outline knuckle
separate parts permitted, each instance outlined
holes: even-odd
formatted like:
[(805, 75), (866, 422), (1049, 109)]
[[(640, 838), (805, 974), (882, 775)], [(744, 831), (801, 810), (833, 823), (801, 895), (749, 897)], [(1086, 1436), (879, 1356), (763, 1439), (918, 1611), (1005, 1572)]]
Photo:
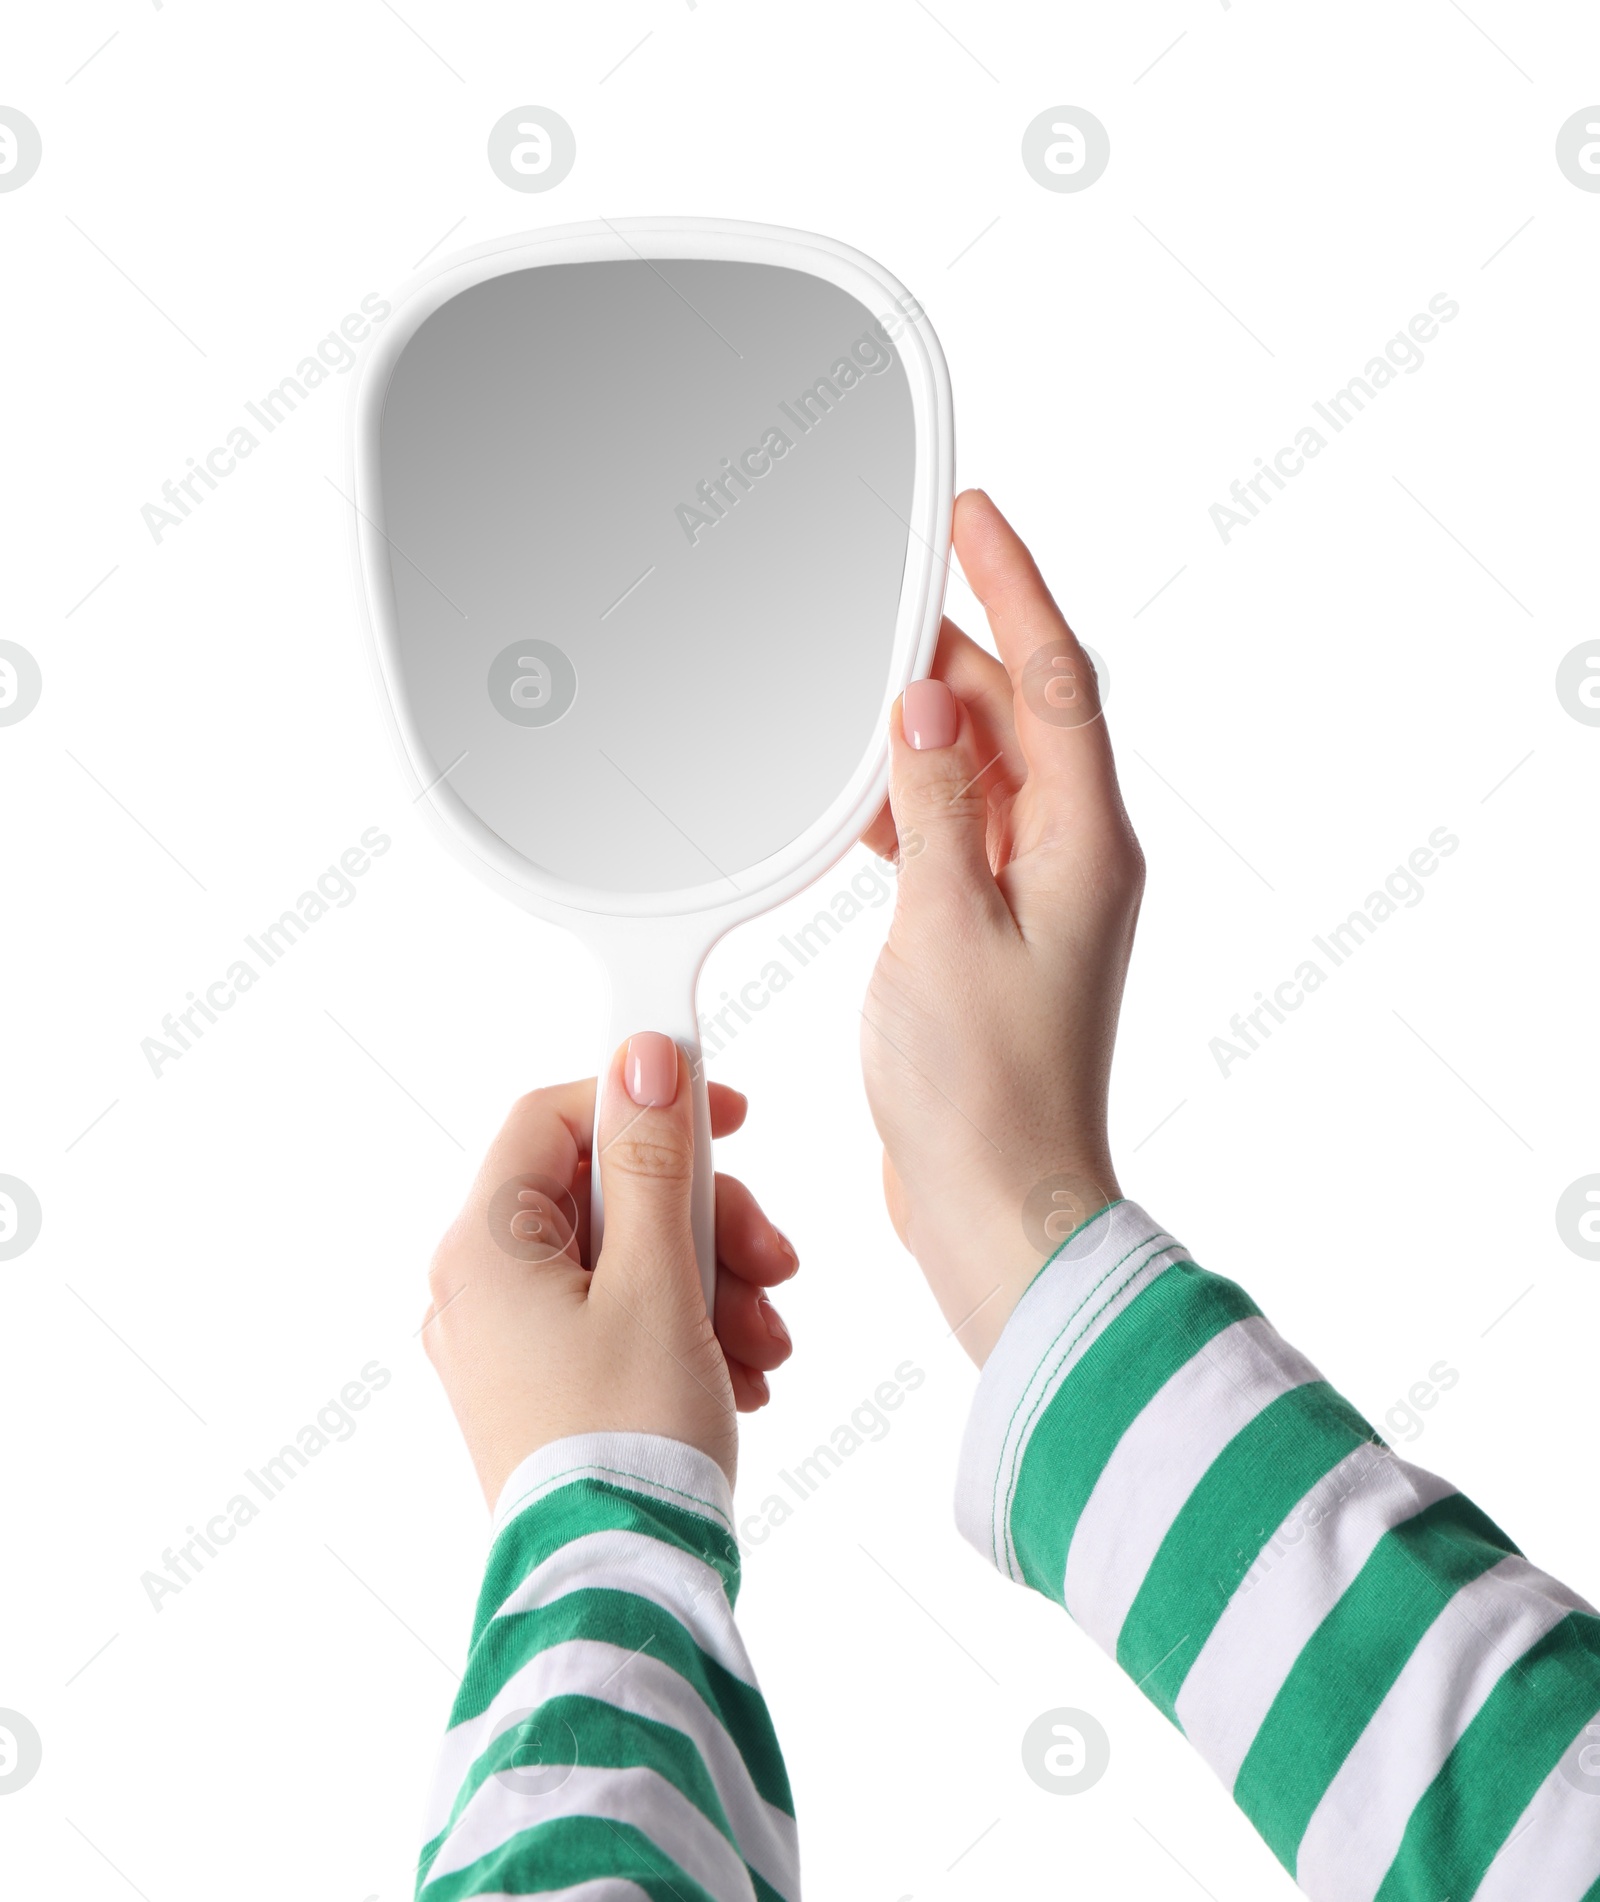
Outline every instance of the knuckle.
[(1146, 860), (1141, 846), (1129, 827), (1123, 825), (1107, 843), (1102, 855), (1107, 883), (1127, 900), (1136, 901), (1142, 896), (1146, 877)]
[(947, 749), (925, 757), (909, 791), (911, 803), (919, 814), (934, 820), (945, 817), (964, 818), (986, 809), (987, 798), (980, 775), (975, 777), (971, 766), (958, 749)]
[(426, 1277), (429, 1296), (435, 1307), (440, 1307), (461, 1278), (454, 1268), (450, 1243), (451, 1238), (447, 1236), (439, 1245), (430, 1262)]
[(614, 1139), (604, 1152), (602, 1167), (608, 1165), (613, 1173), (622, 1176), (669, 1183), (679, 1183), (689, 1180), (693, 1173), (692, 1145), (685, 1134), (670, 1130), (629, 1131)]
[(505, 1120), (508, 1124), (521, 1122), (537, 1118), (546, 1112), (557, 1091), (548, 1085), (521, 1094), (513, 1102)]
[(1088, 835), (1077, 842), (1077, 849), (1092, 889), (1116, 900), (1136, 905), (1143, 893), (1146, 875), (1146, 860), (1141, 846), (1130, 825), (1124, 819), (1093, 828)]
[(577, 1233), (578, 1210), (575, 1196), (559, 1182), (525, 1172), (501, 1183), (487, 1200), (485, 1225), (490, 1239), (501, 1254), (525, 1262), (548, 1261), (570, 1249)]

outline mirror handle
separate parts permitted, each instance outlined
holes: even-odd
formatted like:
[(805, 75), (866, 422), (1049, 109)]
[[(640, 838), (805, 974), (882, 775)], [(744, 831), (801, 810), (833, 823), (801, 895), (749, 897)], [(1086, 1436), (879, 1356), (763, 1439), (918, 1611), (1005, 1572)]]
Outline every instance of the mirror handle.
[[(670, 970), (644, 971), (631, 960), (608, 961), (610, 1003), (607, 1039), (597, 1071), (596, 1128), (600, 1125), (612, 1054), (627, 1038), (640, 1031), (657, 1030), (672, 1036), (689, 1064), (692, 1096), (694, 1171), (691, 1189), (691, 1223), (708, 1315), (714, 1315), (716, 1261), (714, 1167), (707, 1078), (702, 1053), (695, 998), (697, 968), (684, 980), (681, 964)], [(597, 1163), (592, 1169), (591, 1260), (597, 1260), (604, 1235), (603, 1173)]]

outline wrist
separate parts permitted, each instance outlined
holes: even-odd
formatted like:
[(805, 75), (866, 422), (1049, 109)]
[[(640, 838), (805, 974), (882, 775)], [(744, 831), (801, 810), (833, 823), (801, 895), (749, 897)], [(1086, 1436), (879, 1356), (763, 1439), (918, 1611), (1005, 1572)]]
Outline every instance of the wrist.
[(1042, 1270), (1123, 1197), (1108, 1157), (1051, 1171), (1021, 1191), (1009, 1176), (966, 1203), (977, 1219), (929, 1230), (912, 1214), (907, 1224), (907, 1239), (955, 1337), (977, 1366), (983, 1367), (1019, 1302)]

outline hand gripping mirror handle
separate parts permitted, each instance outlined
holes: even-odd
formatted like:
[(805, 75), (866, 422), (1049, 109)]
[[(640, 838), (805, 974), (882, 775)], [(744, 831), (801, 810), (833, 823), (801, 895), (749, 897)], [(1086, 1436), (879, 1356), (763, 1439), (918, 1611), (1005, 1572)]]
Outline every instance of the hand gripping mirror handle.
[[(714, 1319), (716, 1254), (715, 1249), (714, 1168), (708, 1090), (695, 1005), (695, 992), (700, 956), (690, 966), (658, 945), (651, 960), (612, 956), (607, 957), (610, 997), (606, 1042), (598, 1069), (592, 1183), (591, 1261), (598, 1261), (604, 1230), (603, 1163), (599, 1133), (606, 1126), (606, 1105), (612, 1055), (627, 1038), (646, 1030), (660, 1031), (674, 1039), (688, 1068), (692, 1101), (694, 1159), (691, 1192), (691, 1224), (707, 1314)], [(609, 1138), (614, 1142), (638, 1112), (628, 1101)]]

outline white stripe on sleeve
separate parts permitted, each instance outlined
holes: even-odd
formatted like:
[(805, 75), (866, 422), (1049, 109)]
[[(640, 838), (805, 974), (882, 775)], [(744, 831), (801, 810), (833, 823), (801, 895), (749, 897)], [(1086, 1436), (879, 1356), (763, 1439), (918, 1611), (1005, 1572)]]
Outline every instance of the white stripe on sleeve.
[(527, 1457), (507, 1479), (494, 1508), (493, 1529), (496, 1536), (529, 1505), (566, 1485), (585, 1479), (617, 1486), (712, 1519), (732, 1537), (734, 1503), (727, 1478), (709, 1456), (686, 1444), (655, 1435), (632, 1432), (598, 1432), (571, 1436), (552, 1442)]
[(492, 1777), (475, 1792), (428, 1873), (430, 1882), (471, 1865), (525, 1831), (561, 1817), (595, 1817), (635, 1829), (720, 1902), (755, 1902), (749, 1872), (729, 1842), (705, 1816), (656, 1771), (640, 1767), (613, 1769), (577, 1765), (559, 1786), (534, 1799)]
[[(1573, 1751), (1569, 1751), (1537, 1791), (1496, 1856), (1472, 1898), (1478, 1902), (1581, 1902), (1600, 1876), (1600, 1793), (1578, 1787), (1565, 1772), (1573, 1767)], [(1584, 1733), (1593, 1739), (1588, 1754), (1600, 1760), (1600, 1715), (1598, 1711)]]
[(1113, 1657), (1124, 1619), (1171, 1524), (1218, 1455), (1266, 1407), (1292, 1388), (1321, 1379), (1314, 1366), (1278, 1338), (1265, 1318), (1258, 1316), (1225, 1327), (1164, 1383), (1128, 1427), (1097, 1480), (1076, 1526), (1065, 1569), (1065, 1604), (1072, 1617)]
[[(540, 1891), (536, 1902), (651, 1902), (648, 1893), (632, 1881), (614, 1877), (605, 1877), (556, 1890)], [(512, 1895), (503, 1890), (491, 1894), (486, 1892), (473, 1898), (471, 1902), (530, 1902), (526, 1895)]]
[(1026, 1290), (983, 1369), (963, 1441), (956, 1492), (956, 1519), (962, 1533), (1015, 1581), (1022, 1578), (1008, 1524), (1011, 1486), (1033, 1424), (1094, 1342), (1158, 1275), (1185, 1254), (1180, 1245), (1134, 1203), (1123, 1201), (1100, 1213), (1064, 1246)]
[(1521, 1558), (1512, 1556), (1455, 1592), (1416, 1646), (1312, 1815), (1298, 1852), (1296, 1879), (1307, 1893), (1327, 1902), (1372, 1902), (1398, 1850), (1412, 1812), (1471, 1721), (1507, 1670), (1570, 1611), (1584, 1608), (1581, 1599)]
[(497, 1609), (496, 1619), (550, 1605), (570, 1592), (589, 1589), (623, 1591), (653, 1603), (683, 1624), (701, 1650), (748, 1686), (755, 1687), (755, 1674), (728, 1603), (721, 1574), (711, 1565), (653, 1536), (628, 1530), (612, 1529), (582, 1535), (568, 1542), (532, 1570)]
[[(515, 1713), (536, 1709), (551, 1698), (570, 1695), (595, 1698), (632, 1715), (670, 1727), (686, 1737), (700, 1757), (745, 1859), (782, 1893), (792, 1881), (799, 1854), (795, 1821), (761, 1797), (734, 1741), (692, 1685), (665, 1662), (600, 1641), (577, 1638), (538, 1653), (508, 1679), (484, 1713), (450, 1730), (444, 1743), (449, 1764), (442, 1763), (426, 1833), (428, 1841), (442, 1829), (471, 1764), (487, 1749), (495, 1730)], [(547, 1797), (521, 1797), (525, 1828), (553, 1814)], [(453, 1843), (472, 1808), (470, 1802), (452, 1837)], [(429, 1877), (443, 1872), (443, 1850)], [(593, 1775), (618, 1773), (583, 1770)]]
[(1446, 1480), (1406, 1464), (1376, 1445), (1363, 1444), (1335, 1467), (1286, 1517), (1216, 1623), (1186, 1677), (1175, 1706), (1180, 1726), (1230, 1790), (1259, 1728), (1305, 1644), (1357, 1576), (1385, 1532), (1456, 1490)]

